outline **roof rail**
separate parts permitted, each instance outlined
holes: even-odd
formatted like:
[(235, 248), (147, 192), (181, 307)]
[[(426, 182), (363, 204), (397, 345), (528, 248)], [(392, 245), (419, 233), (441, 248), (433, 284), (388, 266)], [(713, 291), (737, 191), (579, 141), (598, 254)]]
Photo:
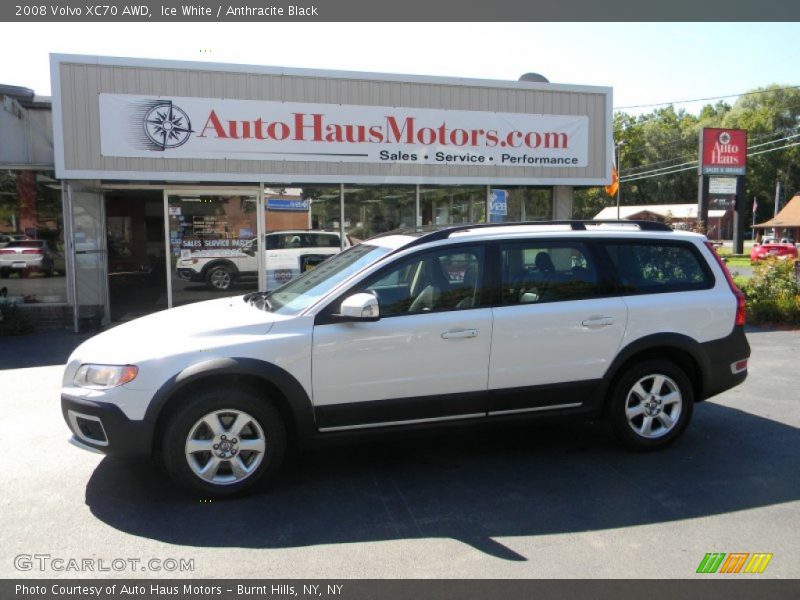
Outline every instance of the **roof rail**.
[(453, 233), (484, 228), (541, 225), (561, 225), (570, 226), (573, 231), (586, 231), (586, 225), (604, 224), (637, 225), (641, 231), (653, 231), (672, 232), (671, 228), (665, 224), (657, 221), (637, 220), (598, 220), (588, 219), (586, 220), (561, 220), (493, 223), (483, 223), (446, 227), (423, 235), (404, 247), (405, 248), (449, 238)]

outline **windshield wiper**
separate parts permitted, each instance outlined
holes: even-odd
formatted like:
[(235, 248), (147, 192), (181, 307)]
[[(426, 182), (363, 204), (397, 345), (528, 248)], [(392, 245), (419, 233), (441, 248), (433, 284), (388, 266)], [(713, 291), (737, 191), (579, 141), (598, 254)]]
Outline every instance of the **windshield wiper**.
[(267, 296), (272, 292), (253, 292), (244, 296), (243, 300), (252, 305), (254, 305), (263, 310), (271, 312), (273, 307)]

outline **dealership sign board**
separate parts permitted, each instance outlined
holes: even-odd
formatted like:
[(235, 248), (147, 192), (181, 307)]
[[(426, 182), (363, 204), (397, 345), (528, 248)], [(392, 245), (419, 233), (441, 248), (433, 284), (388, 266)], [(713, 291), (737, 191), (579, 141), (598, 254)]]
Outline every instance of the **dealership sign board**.
[(736, 194), (737, 182), (737, 177), (709, 177), (709, 194), (733, 195)]
[(418, 108), (178, 97), (162, 97), (101, 93), (99, 99), (101, 155), (109, 157), (144, 157), (346, 162), (388, 164), (414, 164), (478, 166), (583, 167), (588, 166), (589, 120), (587, 116), (536, 114)]
[(747, 131), (738, 129), (702, 128), (700, 139), (700, 154), (701, 160), (700, 164), (701, 174), (728, 175), (742, 175), (746, 174), (747, 150)]

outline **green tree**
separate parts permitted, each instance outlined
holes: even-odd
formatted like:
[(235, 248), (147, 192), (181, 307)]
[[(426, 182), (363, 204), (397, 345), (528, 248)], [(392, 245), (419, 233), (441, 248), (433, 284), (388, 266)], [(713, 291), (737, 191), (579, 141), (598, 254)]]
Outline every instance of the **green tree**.
[[(706, 126), (748, 129), (750, 152), (757, 153), (800, 140), (800, 90), (772, 85), (741, 96), (733, 106), (723, 102), (705, 105), (696, 116), (669, 105), (638, 116), (633, 116), (623, 112), (615, 113), (613, 121), (615, 143), (623, 142), (621, 153), (622, 205), (647, 204), (690, 203), (697, 200), (697, 165), (700, 130)], [(776, 180), (782, 181), (784, 199), (800, 192), (800, 146), (750, 156), (745, 184), (746, 218), (751, 219), (752, 197), (758, 197), (758, 222), (772, 216)], [(575, 217), (590, 218), (604, 207), (616, 204), (614, 199), (607, 196), (602, 188), (584, 188), (575, 192)], [(775, 144), (769, 143), (789, 136), (798, 136)]]

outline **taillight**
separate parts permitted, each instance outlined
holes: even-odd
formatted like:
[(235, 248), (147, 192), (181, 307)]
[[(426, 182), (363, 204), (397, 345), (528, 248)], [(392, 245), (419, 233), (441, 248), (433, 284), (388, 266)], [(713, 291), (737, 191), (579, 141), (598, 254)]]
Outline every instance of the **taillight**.
[(22, 251), (22, 254), (41, 254), (42, 252), (38, 249), (26, 249)]
[(7, 255), (12, 254), (16, 254), (15, 250), (0, 249), (0, 254)]
[(725, 263), (717, 253), (712, 243), (707, 241), (705, 244), (711, 252), (722, 270), (729, 285), (737, 300), (737, 308), (735, 322), (735, 326), (744, 326), (746, 321), (746, 302), (744, 294), (736, 285)]

